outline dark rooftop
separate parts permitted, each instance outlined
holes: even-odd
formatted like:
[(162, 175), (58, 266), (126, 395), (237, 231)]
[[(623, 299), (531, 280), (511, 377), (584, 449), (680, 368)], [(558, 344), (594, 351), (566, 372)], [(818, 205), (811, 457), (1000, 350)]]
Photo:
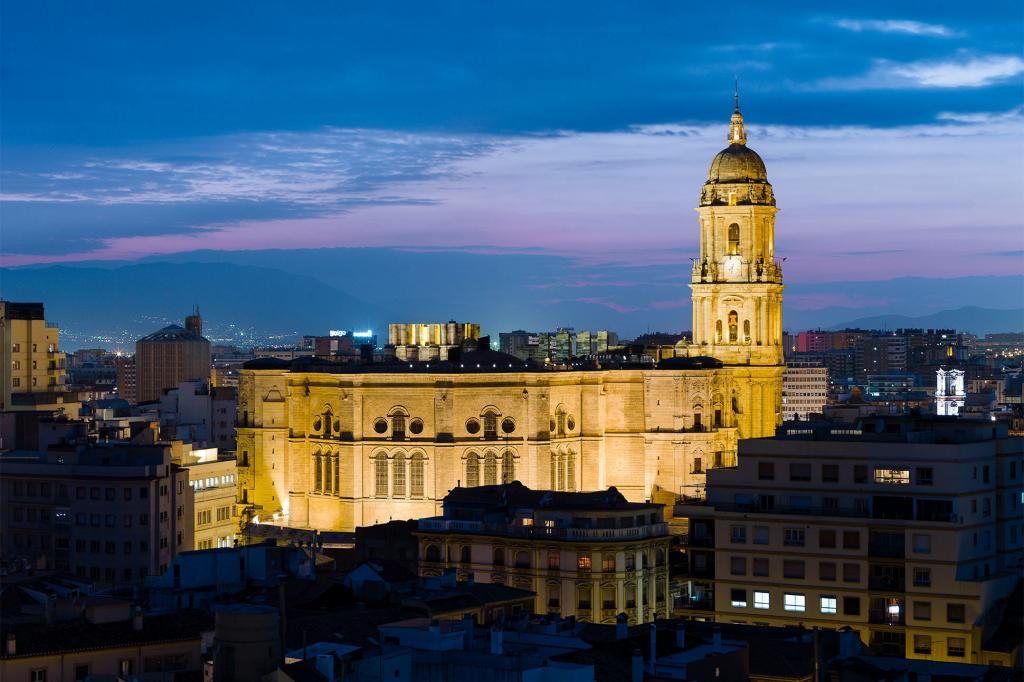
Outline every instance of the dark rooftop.
[(176, 324), (172, 324), (165, 327), (139, 339), (138, 342), (159, 342), (182, 341), (195, 341), (208, 342), (207, 339)]
[(629, 502), (614, 486), (603, 491), (585, 492), (564, 492), (545, 490), (532, 490), (517, 480), (507, 484), (490, 485), (469, 487), (459, 487), (452, 489), (444, 499), (444, 506), (477, 506), (487, 508), (506, 507), (510, 508), (563, 509), (601, 509), (616, 510), (661, 508), (661, 505)]

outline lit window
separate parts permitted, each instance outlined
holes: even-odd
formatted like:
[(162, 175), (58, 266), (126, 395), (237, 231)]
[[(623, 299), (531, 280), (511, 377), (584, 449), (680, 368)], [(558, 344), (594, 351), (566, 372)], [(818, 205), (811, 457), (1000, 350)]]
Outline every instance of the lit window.
[(804, 612), (806, 608), (806, 600), (805, 595), (796, 593), (784, 593), (784, 611)]
[(735, 608), (747, 608), (747, 598), (745, 589), (731, 589), (731, 606)]
[(753, 596), (753, 606), (757, 609), (768, 609), (770, 606), (770, 597), (768, 592), (764, 591), (754, 591)]
[(820, 610), (822, 614), (837, 614), (837, 598), (834, 596), (822, 596), (820, 599)]
[(583, 571), (590, 571), (592, 566), (591, 559), (590, 555), (579, 555), (577, 565), (578, 563), (578, 570)]
[(888, 469), (876, 468), (874, 471), (874, 479), (875, 483), (903, 485), (909, 485), (910, 481), (910, 471), (907, 469)]

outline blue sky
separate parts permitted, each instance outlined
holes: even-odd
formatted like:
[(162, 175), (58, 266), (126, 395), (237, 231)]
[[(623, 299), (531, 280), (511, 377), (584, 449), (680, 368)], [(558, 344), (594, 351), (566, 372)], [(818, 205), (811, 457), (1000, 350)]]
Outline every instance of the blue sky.
[[(696, 247), (695, 201), (710, 158), (724, 143), (734, 75), (739, 77), (751, 145), (764, 156), (779, 200), (778, 250), (790, 256), (787, 277), (803, 282), (1018, 273), (1023, 269), (1024, 71), (1021, 3), (731, 3), (715, 7), (682, 2), (516, 2), (213, 3), (5, 2), (0, 7), (2, 84), (0, 264), (23, 265), (60, 261), (127, 260), (206, 249), (229, 251), (277, 248), (364, 247), (556, 255), (593, 269), (604, 263), (687, 265)], [(601, 292), (610, 310), (626, 305)]]

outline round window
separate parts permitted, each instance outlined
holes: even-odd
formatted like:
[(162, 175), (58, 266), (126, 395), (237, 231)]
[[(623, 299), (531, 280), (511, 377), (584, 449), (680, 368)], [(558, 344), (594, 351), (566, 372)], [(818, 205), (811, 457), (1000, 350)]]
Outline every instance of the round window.
[(386, 432), (388, 428), (387, 421), (379, 417), (374, 423), (374, 429), (378, 434), (382, 434)]
[(469, 419), (466, 423), (466, 428), (467, 432), (471, 434), (475, 434), (479, 432), (480, 428), (480, 424), (478, 420), (474, 419)]
[(568, 431), (573, 431), (575, 428), (575, 424), (574, 420), (570, 415), (566, 420), (566, 427)]
[(502, 422), (502, 431), (507, 434), (514, 432), (515, 428), (515, 422), (510, 418), (505, 418)]
[(412, 434), (418, 434), (422, 433), (423, 429), (423, 424), (422, 420), (418, 419), (413, 419), (410, 423), (409, 428)]

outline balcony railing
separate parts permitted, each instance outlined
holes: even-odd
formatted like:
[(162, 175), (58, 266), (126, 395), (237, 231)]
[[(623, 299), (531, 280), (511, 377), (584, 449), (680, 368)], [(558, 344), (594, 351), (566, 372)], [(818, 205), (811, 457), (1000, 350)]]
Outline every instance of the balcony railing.
[(885, 609), (873, 609), (869, 610), (869, 623), (873, 624), (894, 625), (905, 625), (905, 616), (902, 604), (898, 614), (894, 614)]
[(747, 513), (782, 514), (807, 515), (829, 517), (858, 518), (868, 518), (870, 515), (867, 509), (824, 507), (783, 505), (776, 502), (769, 507), (760, 505), (756, 502), (748, 503), (722, 502), (708, 500), (704, 498), (693, 498), (687, 497), (678, 504), (688, 506), (705, 506), (712, 507), (715, 511)]
[(528, 526), (509, 524), (490, 524), (477, 521), (446, 519), (442, 517), (419, 519), (418, 527), (421, 531), (438, 532), (454, 532), (487, 534), (503, 536), (591, 541), (610, 540), (632, 540), (664, 536), (668, 534), (668, 523), (658, 523), (628, 528), (588, 528)]
[(899, 578), (891, 576), (869, 576), (869, 589), (876, 590), (905, 592), (905, 578)]
[(714, 611), (714, 601), (713, 597), (707, 597), (693, 598), (686, 596), (676, 600), (674, 608), (681, 609), (688, 609), (699, 610)]

